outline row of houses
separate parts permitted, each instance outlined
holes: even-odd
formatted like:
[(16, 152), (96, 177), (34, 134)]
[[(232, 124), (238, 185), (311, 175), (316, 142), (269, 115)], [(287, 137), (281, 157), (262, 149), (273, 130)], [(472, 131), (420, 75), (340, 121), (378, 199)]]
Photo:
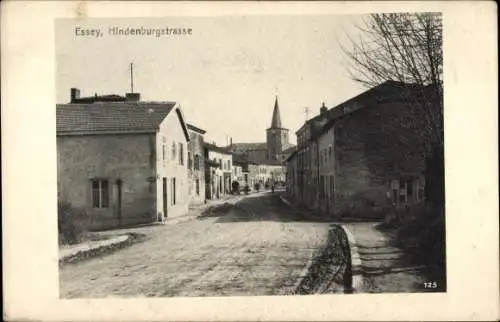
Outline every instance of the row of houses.
[(287, 158), (287, 192), (291, 198), (300, 204), (334, 216), (383, 216), (385, 207), (412, 205), (423, 201), (425, 185), (425, 157), (421, 150), (424, 128), (421, 124), (425, 124), (425, 113), (418, 113), (416, 106), (420, 106), (423, 92), (430, 91), (430, 87), (416, 86), (392, 81), (388, 81), (330, 109), (322, 105), (319, 115), (305, 122), (297, 132), (297, 150)]
[(79, 89), (71, 88), (71, 101), (66, 104), (57, 104), (56, 111), (58, 175), (58, 202), (70, 203), (72, 207), (83, 210), (88, 216), (91, 228), (100, 229), (166, 220), (186, 214), (190, 205), (203, 204), (208, 199), (216, 199), (232, 192), (235, 182), (241, 187), (248, 186), (252, 189), (256, 182), (285, 181), (284, 166), (257, 164), (241, 159), (234, 159), (229, 147), (221, 147), (205, 142), (206, 131), (187, 122), (180, 105), (175, 102), (142, 102), (139, 93), (128, 93), (124, 96), (116, 95), (98, 95), (81, 98)]

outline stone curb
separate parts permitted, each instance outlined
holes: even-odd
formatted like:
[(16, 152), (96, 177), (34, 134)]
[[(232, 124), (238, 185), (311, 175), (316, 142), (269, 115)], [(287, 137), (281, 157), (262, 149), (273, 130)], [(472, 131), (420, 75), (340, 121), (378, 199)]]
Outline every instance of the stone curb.
[(65, 264), (72, 263), (88, 258), (100, 255), (104, 253), (122, 248), (133, 242), (132, 234), (125, 234), (126, 238), (121, 240), (104, 245), (100, 245), (76, 252), (77, 253), (70, 254), (59, 258), (59, 264)]
[[(308, 261), (306, 265), (301, 272), (300, 275), (294, 285), (292, 289), (288, 292), (283, 295), (293, 295), (297, 294), (297, 292), (300, 286), (303, 282), (306, 277), (307, 277), (312, 266), (314, 261), (314, 256), (311, 256)], [(280, 200), (288, 206), (295, 209), (295, 207), (282, 195), (280, 195)]]
[(346, 234), (348, 241), (351, 261), (352, 283), (352, 293), (359, 293), (363, 292), (364, 288), (364, 281), (362, 273), (363, 271), (361, 260), (356, 243), (355, 238), (351, 231), (343, 225), (338, 225), (343, 229)]
[[(362, 273), (363, 272), (360, 255), (359, 254), (354, 236), (344, 225), (338, 224), (339, 227), (342, 228), (346, 235), (348, 240), (351, 262), (352, 282), (351, 280), (352, 289), (350, 290), (344, 289), (344, 293), (350, 292), (355, 293), (362, 293), (364, 289), (364, 281)], [(294, 295), (295, 293), (302, 282), (307, 275), (309, 269), (313, 262), (313, 258), (311, 258), (308, 263), (301, 276), (295, 285), (293, 292)], [(295, 209), (296, 207), (291, 204), (283, 195), (280, 195), (280, 199), (287, 205)]]
[(283, 202), (288, 206), (294, 208), (294, 206), (282, 195), (280, 195), (280, 198), (282, 202)]

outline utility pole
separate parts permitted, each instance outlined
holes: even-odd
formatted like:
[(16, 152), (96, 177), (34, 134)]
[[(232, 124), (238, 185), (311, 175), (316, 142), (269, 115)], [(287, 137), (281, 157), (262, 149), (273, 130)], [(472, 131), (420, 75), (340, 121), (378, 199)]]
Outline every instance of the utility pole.
[(130, 63), (130, 79), (131, 93), (134, 93), (133, 80), (133, 63)]

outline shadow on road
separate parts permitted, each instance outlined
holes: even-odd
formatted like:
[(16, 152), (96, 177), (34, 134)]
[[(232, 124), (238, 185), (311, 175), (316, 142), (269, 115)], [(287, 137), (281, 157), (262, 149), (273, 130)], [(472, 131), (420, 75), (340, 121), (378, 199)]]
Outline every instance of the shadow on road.
[(331, 217), (306, 209), (302, 209), (286, 205), (280, 198), (281, 193), (269, 193), (245, 198), (235, 203), (224, 203), (207, 209), (197, 218), (200, 220), (211, 218), (216, 218), (216, 223), (254, 222), (259, 221), (296, 222), (338, 223), (343, 223), (356, 222), (360, 220), (337, 218)]

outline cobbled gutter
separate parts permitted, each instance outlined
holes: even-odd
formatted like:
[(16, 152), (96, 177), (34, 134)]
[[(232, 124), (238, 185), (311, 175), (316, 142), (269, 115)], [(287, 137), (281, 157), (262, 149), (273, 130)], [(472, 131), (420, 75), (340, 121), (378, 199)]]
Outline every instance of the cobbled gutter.
[(349, 244), (347, 236), (341, 226), (334, 224), (331, 228), (328, 234), (327, 242), (324, 247), (320, 248), (314, 256), (306, 274), (297, 286), (293, 293), (297, 295), (336, 293), (352, 293), (352, 277), (351, 258)]
[(85, 260), (90, 258), (112, 253), (116, 251), (132, 245), (139, 242), (143, 242), (146, 238), (146, 236), (142, 234), (133, 233), (129, 233), (129, 238), (122, 242), (94, 249), (87, 251), (83, 251), (59, 261), (59, 266), (62, 266), (76, 263), (82, 260)]

